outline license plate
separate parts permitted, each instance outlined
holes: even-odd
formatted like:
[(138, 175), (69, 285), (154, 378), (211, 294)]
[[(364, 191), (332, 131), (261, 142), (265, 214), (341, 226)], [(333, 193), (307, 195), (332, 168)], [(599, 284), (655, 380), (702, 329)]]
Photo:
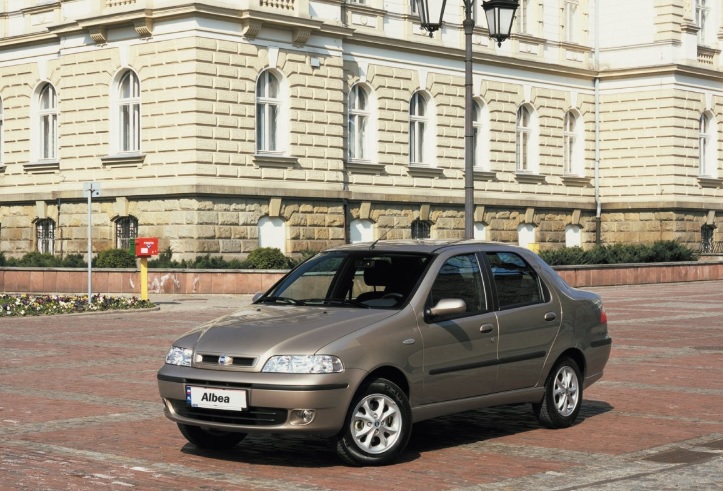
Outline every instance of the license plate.
[(247, 408), (247, 394), (245, 390), (222, 389), (190, 386), (186, 386), (186, 401), (191, 407), (207, 408), (225, 410), (241, 411)]

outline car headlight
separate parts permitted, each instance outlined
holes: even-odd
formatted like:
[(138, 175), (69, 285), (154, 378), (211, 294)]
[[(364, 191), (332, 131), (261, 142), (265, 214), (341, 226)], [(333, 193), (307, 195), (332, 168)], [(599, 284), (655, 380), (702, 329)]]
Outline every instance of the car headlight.
[(174, 346), (172, 346), (167, 354), (165, 362), (168, 364), (182, 366), (191, 366), (192, 353), (192, 349), (185, 348)]
[(340, 359), (334, 356), (326, 355), (283, 355), (279, 356), (272, 356), (264, 365), (262, 372), (277, 373), (316, 374), (336, 373), (343, 372), (344, 368)]

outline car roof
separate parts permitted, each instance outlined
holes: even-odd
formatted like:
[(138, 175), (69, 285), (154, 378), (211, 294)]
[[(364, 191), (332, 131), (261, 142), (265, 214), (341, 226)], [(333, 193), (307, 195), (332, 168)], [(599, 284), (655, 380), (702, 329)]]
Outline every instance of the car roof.
[(488, 245), (497, 248), (502, 247), (506, 247), (518, 249), (518, 247), (503, 243), (469, 239), (455, 240), (425, 239), (407, 239), (405, 240), (378, 240), (374, 242), (369, 242), (350, 244), (340, 246), (327, 249), (327, 251), (368, 251), (372, 250), (380, 252), (400, 252), (434, 254), (438, 254), (445, 250), (452, 249), (467, 249), (474, 245), (480, 249), (486, 249)]

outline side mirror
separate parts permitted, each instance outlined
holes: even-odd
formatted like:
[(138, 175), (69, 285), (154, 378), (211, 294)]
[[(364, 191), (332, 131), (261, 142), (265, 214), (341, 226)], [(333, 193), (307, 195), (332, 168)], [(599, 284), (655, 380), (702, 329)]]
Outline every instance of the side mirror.
[(446, 299), (441, 299), (437, 304), (432, 307), (427, 309), (425, 313), (431, 318), (439, 317), (463, 313), (466, 311), (466, 304), (463, 299), (448, 298)]

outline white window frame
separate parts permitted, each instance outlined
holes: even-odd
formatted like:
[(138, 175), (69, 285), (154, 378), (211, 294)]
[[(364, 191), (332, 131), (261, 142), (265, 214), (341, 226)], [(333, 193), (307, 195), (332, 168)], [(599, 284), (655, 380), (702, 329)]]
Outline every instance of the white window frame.
[(114, 139), (112, 153), (120, 154), (131, 153), (135, 154), (141, 152), (141, 100), (140, 81), (138, 76), (133, 70), (125, 69), (118, 73), (114, 80), (112, 101), (114, 106), (111, 131)]
[(37, 220), (35, 223), (36, 241), (36, 247), (37, 251), (43, 254), (54, 254), (54, 243), (55, 221), (49, 218)]
[(282, 218), (265, 216), (258, 220), (258, 235), (259, 247), (269, 248), (268, 247), (280, 249), (282, 253), (286, 254), (286, 223)]
[(355, 219), (350, 222), (350, 243), (373, 242), (375, 236), (374, 223), (370, 220)]
[(491, 171), (490, 144), (490, 122), (488, 106), (481, 100), (475, 99), (473, 105), (473, 149), (474, 147), (473, 158), (474, 168), (483, 171)]
[(434, 161), (433, 156), (435, 127), (434, 122), (434, 105), (431, 98), (427, 94), (422, 91), (416, 91), (410, 100), (409, 111), (409, 162), (410, 166), (434, 166)]
[(0, 98), (0, 167), (4, 166), (5, 161), (4, 156), (4, 102), (2, 98)]
[(701, 45), (708, 45), (709, 30), (711, 19), (711, 8), (708, 0), (695, 0), (695, 25), (699, 28), (698, 35), (698, 43)]
[(575, 110), (570, 110), (565, 113), (563, 132), (563, 149), (564, 175), (584, 177), (584, 126), (581, 115)]
[(38, 87), (35, 99), (35, 139), (37, 144), (33, 145), (35, 156), (34, 160), (41, 161), (56, 161), (58, 157), (58, 103), (57, 92), (51, 83), (45, 82)]
[(718, 153), (717, 148), (718, 144), (717, 139), (717, 122), (710, 112), (706, 111), (701, 114), (699, 121), (699, 176), (704, 177), (717, 178), (718, 174), (717, 165)]
[(516, 145), (515, 149), (516, 169), (516, 173), (523, 173), (536, 174), (539, 169), (539, 157), (537, 153), (539, 128), (538, 129), (537, 115), (532, 106), (528, 104), (523, 104), (518, 108), (516, 122)]
[(366, 84), (358, 83), (352, 86), (349, 95), (348, 140), (348, 158), (350, 162), (365, 163), (373, 163), (376, 159), (376, 121), (374, 117), (376, 110), (376, 100), (373, 92)]
[[(287, 108), (285, 102), (288, 98), (285, 78), (275, 70), (267, 69), (260, 73), (256, 83), (255, 99), (256, 114), (255, 125), (256, 151), (256, 155), (279, 155), (285, 152), (287, 143), (286, 139), (287, 129)], [(276, 84), (275, 96), (270, 90)]]

